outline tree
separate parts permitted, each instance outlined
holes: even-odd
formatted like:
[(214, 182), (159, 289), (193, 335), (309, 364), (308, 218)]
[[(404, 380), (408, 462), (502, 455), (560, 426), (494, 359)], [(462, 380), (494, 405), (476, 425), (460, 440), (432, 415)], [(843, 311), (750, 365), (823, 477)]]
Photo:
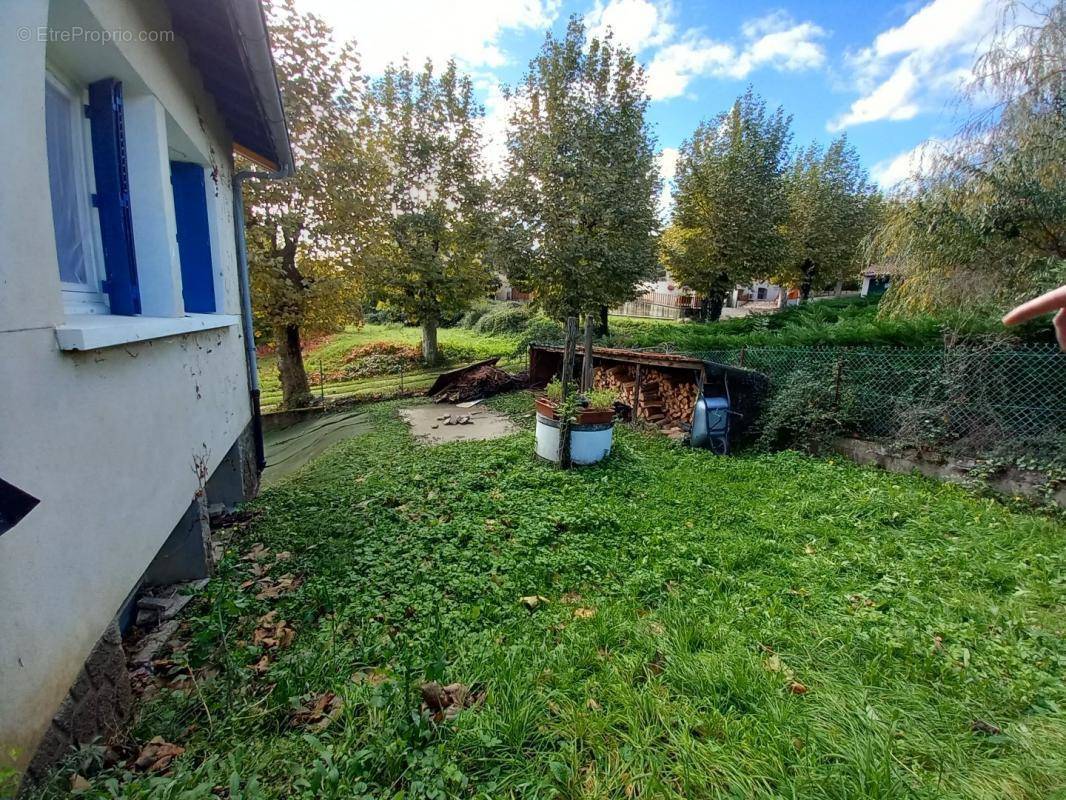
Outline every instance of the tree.
[(704, 296), (704, 315), (715, 321), (720, 316), (726, 294), (735, 285), (772, 272), (785, 256), (786, 244), (782, 231), (787, 216), (783, 178), (788, 164), (791, 118), (780, 108), (769, 114), (764, 101), (749, 88), (733, 105), (731, 109), (698, 126), (691, 139), (684, 141), (679, 153), (671, 226), (676, 229), (663, 256), (673, 278)]
[(532, 293), (537, 303), (556, 319), (593, 313), (634, 297), (637, 285), (656, 273), (656, 198), (660, 184), (655, 158), (654, 141), (645, 118), (648, 101), (643, 71), (630, 52), (613, 45), (610, 38), (587, 41), (583, 24), (574, 16), (561, 42), (548, 33), (539, 55), (531, 63), (522, 85), (509, 94), (515, 108), (508, 131), (506, 173), (498, 192), (499, 221), (496, 257), (514, 286)]
[(301, 341), (303, 333), (332, 329), (359, 316), (365, 255), (371, 242), (369, 222), (374, 218), (373, 187), (381, 171), (363, 144), (366, 119), (361, 110), (364, 88), (353, 46), (333, 47), (329, 27), (318, 17), (297, 12), (293, 0), (285, 0), (272, 10), (271, 30), (277, 73), (296, 163), (295, 176), (282, 182), (249, 181), (246, 185), (246, 214), (248, 251), (256, 316), (259, 324), (270, 330), (276, 347), (284, 406), (304, 406), (312, 400), (302, 358)]
[(861, 165), (858, 154), (842, 134), (825, 151), (813, 143), (797, 153), (785, 181), (788, 215), (783, 229), (787, 245), (786, 259), (774, 275), (777, 283), (800, 286), (802, 300), (807, 301), (813, 286), (826, 287), (839, 283), (859, 270), (864, 240), (873, 227), (879, 206), (879, 196)]
[(438, 363), (437, 328), (442, 318), (462, 311), (475, 299), (484, 295), (493, 277), (483, 258), (486, 230), (488, 186), (481, 163), (480, 119), (484, 112), (474, 100), (470, 77), (460, 76), (453, 61), (438, 78), (429, 61), (417, 76), (405, 65), (389, 68), (373, 89), (375, 127), (374, 140), (388, 165), (386, 227), (390, 233), (374, 263), (373, 295), (382, 302), (401, 311), (410, 321), (421, 324), (423, 357), (430, 364)]
[(1007, 4), (988, 51), (978, 59), (970, 94), (976, 102), (995, 101), (972, 117), (959, 133), (941, 149), (930, 148), (920, 165), (922, 171), (888, 205), (884, 220), (871, 240), (867, 258), (874, 262), (892, 261), (901, 272), (881, 304), (885, 314), (933, 313), (945, 309), (967, 308), (976, 314), (995, 314), (1027, 297), (1066, 282), (1066, 107), (1066, 3), (1056, 1), (1042, 12), (1021, 4)]

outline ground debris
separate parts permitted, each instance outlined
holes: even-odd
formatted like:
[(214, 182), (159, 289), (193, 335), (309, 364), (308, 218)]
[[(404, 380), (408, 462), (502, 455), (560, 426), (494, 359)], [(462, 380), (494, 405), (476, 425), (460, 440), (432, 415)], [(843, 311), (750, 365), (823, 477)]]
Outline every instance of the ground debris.
[(295, 631), (286, 620), (277, 620), (278, 611), (274, 610), (260, 617), (253, 633), (252, 644), (261, 646), (268, 650), (286, 647), (291, 644), (295, 636)]
[(548, 598), (540, 595), (531, 595), (529, 596), (524, 596), (520, 598), (520, 603), (530, 610), (534, 610), (542, 604), (545, 604), (549, 602)]
[(464, 709), (472, 707), (481, 703), (484, 698), (484, 690), (472, 688), (460, 683), (454, 683), (443, 686), (435, 681), (422, 684), (421, 691), (423, 701), (421, 709), (430, 713), (435, 722), (440, 722), (453, 719)]
[(332, 692), (325, 692), (310, 697), (296, 708), (290, 716), (290, 725), (294, 727), (303, 727), (315, 731), (321, 731), (339, 716), (344, 706), (343, 698)]
[(971, 730), (975, 733), (979, 733), (989, 735), (998, 735), (1002, 733), (1002, 729), (996, 725), (980, 719), (974, 719), (971, 723)]
[(160, 736), (156, 736), (143, 746), (131, 766), (135, 770), (145, 772), (154, 772), (161, 773), (167, 771), (173, 759), (186, 752), (183, 747), (167, 742)]
[(299, 587), (302, 583), (302, 579), (291, 574), (284, 574), (277, 578), (268, 577), (246, 580), (241, 585), (241, 589), (258, 588), (256, 596), (257, 600), (275, 599)]
[[(441, 376), (431, 389), (429, 393), (437, 403), (447, 402), (457, 403), (480, 399), (524, 386), (528, 381), (528, 376), (522, 373), (513, 374), (496, 367), (494, 358), (490, 364), (484, 362)], [(465, 424), (447, 422), (443, 424)]]

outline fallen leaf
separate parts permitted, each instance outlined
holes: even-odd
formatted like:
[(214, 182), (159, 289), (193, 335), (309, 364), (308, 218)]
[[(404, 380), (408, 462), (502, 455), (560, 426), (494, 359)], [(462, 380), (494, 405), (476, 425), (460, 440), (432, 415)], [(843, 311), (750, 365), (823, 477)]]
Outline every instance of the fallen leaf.
[(812, 543), (807, 543), (804, 548), (804, 552), (808, 555), (815, 555), (816, 551)]
[(998, 726), (980, 719), (976, 719), (971, 722), (971, 730), (976, 733), (980, 733), (988, 735), (998, 735), (1002, 733), (1002, 729)]
[(792, 681), (794, 673), (789, 666), (785, 664), (777, 653), (772, 653), (764, 660), (763, 665), (766, 670), (773, 673), (782, 675), (787, 680)]
[(257, 620), (257, 626), (253, 632), (252, 645), (260, 645), (267, 649), (284, 648), (291, 644), (295, 635), (295, 631), (286, 620), (277, 621), (277, 610), (272, 610)]
[(183, 747), (167, 742), (160, 736), (156, 736), (143, 746), (132, 766), (135, 770), (153, 772), (166, 772), (174, 758), (178, 757), (186, 751)]
[(270, 656), (264, 654), (259, 660), (250, 666), (253, 671), (261, 675), (266, 673), (269, 669), (271, 662)]
[(574, 617), (580, 619), (589, 619), (595, 617), (597, 612), (594, 608), (581, 607), (574, 610)]
[(362, 670), (353, 674), (350, 679), (356, 684), (367, 683), (373, 685), (378, 685), (385, 682), (389, 677), (389, 672), (384, 668), (377, 667), (367, 670)]
[(258, 582), (258, 585), (262, 587), (260, 592), (255, 597), (260, 600), (269, 599), (275, 599), (297, 588), (301, 585), (302, 581), (298, 578), (290, 574), (285, 574), (276, 579), (267, 578)]
[(484, 691), (472, 689), (462, 683), (454, 683), (443, 686), (433, 681), (422, 684), (421, 691), (423, 702), (423, 710), (429, 711), (434, 721), (439, 722), (453, 719), (465, 708), (469, 708), (480, 703), (484, 698)]
[(332, 692), (324, 692), (309, 699), (290, 715), (290, 724), (294, 727), (305, 727), (315, 731), (321, 731), (337, 718), (343, 709), (344, 703), (341, 697)]
[(275, 554), (275, 561), (278, 562), (290, 560), (292, 556), (291, 552), (287, 551), (282, 551)]
[(800, 695), (807, 693), (808, 689), (804, 684), (797, 681), (790, 681), (787, 687), (790, 693)]
[(586, 704), (589, 710), (598, 711), (602, 709), (602, 707), (594, 698), (589, 697)]
[(561, 600), (563, 603), (571, 605), (576, 605), (582, 602), (583, 598), (580, 594), (573, 592), (569, 592), (562, 595)]
[(269, 557), (269, 551), (260, 543), (255, 543), (250, 549), (242, 558), (243, 561), (250, 561), (257, 562)]
[(78, 793), (90, 790), (92, 787), (90, 782), (86, 778), (79, 774), (75, 774), (71, 776), (70, 786), (71, 792)]

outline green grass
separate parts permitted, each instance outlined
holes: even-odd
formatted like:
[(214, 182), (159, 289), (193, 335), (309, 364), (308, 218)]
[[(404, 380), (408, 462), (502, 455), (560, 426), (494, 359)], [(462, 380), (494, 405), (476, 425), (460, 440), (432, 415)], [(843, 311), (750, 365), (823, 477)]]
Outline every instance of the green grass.
[[(1045, 798), (1066, 796), (1066, 631), (1066, 529), (1052, 518), (1017, 512), (954, 487), (791, 453), (718, 458), (620, 427), (611, 458), (597, 466), (563, 474), (533, 460), (529, 394), (514, 394), (491, 401), (521, 419), (527, 429), (501, 440), (427, 447), (411, 442), (391, 403), (370, 406), (376, 430), (334, 449), (253, 503), (264, 516), (229, 541), (224, 559), (182, 635), (189, 644), (173, 658), (192, 663), (197, 677), (144, 706), (132, 734), (138, 743), (158, 735), (187, 748), (166, 776), (149, 778), (115, 769), (88, 770), (97, 797), (171, 798), (226, 797), (389, 798)], [(293, 555), (272, 570), (302, 575), (305, 583), (279, 600), (257, 600), (241, 587), (250, 566), (239, 558), (255, 543)], [(435, 723), (419, 710), (419, 685), (428, 678), (483, 688), (485, 701), (449, 722)], [(263, 652), (250, 643), (257, 618), (274, 608), (297, 632), (261, 677), (248, 668)], [(291, 723), (290, 711), (304, 697), (326, 691), (343, 696), (345, 708), (326, 730), (313, 733)], [(52, 796), (61, 794), (70, 772), (58, 774)], [(532, 610), (521, 599), (543, 596)]]
[[(327, 397), (356, 395), (379, 396), (393, 394), (401, 389), (400, 375), (384, 375), (352, 380), (330, 380), (328, 374), (344, 366), (344, 357), (354, 348), (377, 342), (389, 342), (418, 346), (421, 340), (420, 328), (390, 324), (384, 325), (366, 324), (360, 327), (349, 327), (342, 332), (329, 337), (320, 345), (309, 350), (303, 357), (314, 395), (320, 395), (319, 368), (327, 376), (323, 392)], [(405, 390), (427, 388), (438, 373), (456, 366), (495, 356), (511, 356), (516, 346), (517, 337), (478, 334), (463, 328), (449, 328), (439, 330), (438, 343), (448, 364), (436, 369), (423, 368), (405, 373), (402, 383)], [(276, 406), (282, 401), (275, 354), (258, 358), (261, 389), (261, 401), (266, 410)]]
[[(943, 346), (945, 332), (952, 331), (963, 336), (1008, 335), (999, 321), (981, 320), (960, 316), (953, 318), (882, 319), (877, 316), (877, 299), (844, 298), (816, 301), (772, 314), (761, 314), (722, 320), (715, 323), (684, 323), (626, 318), (611, 318), (611, 338), (617, 345), (651, 347), (667, 344), (677, 349), (697, 352), (746, 346), (813, 346), (817, 345), (931, 347)], [(1042, 324), (1010, 331), (1012, 335), (1026, 341), (1051, 342), (1048, 325)]]

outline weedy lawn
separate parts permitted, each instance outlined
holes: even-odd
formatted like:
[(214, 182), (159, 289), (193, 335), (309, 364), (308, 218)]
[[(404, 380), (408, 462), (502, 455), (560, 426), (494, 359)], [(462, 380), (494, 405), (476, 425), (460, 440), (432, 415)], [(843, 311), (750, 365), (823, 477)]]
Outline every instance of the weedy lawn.
[[(402, 388), (409, 391), (428, 388), (438, 374), (456, 366), (495, 356), (501, 356), (501, 365), (518, 369), (523, 358), (513, 357), (518, 338), (513, 336), (483, 334), (460, 328), (441, 328), (438, 333), (439, 346), (445, 363), (438, 368), (428, 368), (422, 365), (405, 370), (402, 378), (396, 371), (353, 379), (340, 378), (335, 374), (345, 363), (345, 358), (353, 349), (377, 343), (385, 343), (418, 346), (421, 340), (421, 329), (397, 324), (364, 324), (323, 338), (322, 342), (309, 347), (303, 357), (313, 394), (329, 397), (372, 396), (394, 396)], [(281, 403), (282, 397), (276, 355), (270, 354), (258, 358), (263, 406), (269, 409)]]
[[(1015, 511), (952, 487), (789, 453), (719, 458), (629, 430), (618, 430), (615, 453), (603, 465), (563, 474), (533, 461), (531, 431), (499, 440), (428, 448), (411, 443), (391, 404), (381, 404), (376, 431), (340, 446), (255, 502), (261, 517), (231, 539), (218, 575), (181, 636), (187, 644), (172, 655), (171, 685), (143, 707), (133, 732), (135, 749), (156, 735), (185, 750), (155, 772), (82, 765), (97, 795), (133, 797), (542, 798), (1046, 798), (1066, 793), (1066, 527), (1050, 518)], [(496, 399), (513, 412), (529, 413), (528, 394)]]

